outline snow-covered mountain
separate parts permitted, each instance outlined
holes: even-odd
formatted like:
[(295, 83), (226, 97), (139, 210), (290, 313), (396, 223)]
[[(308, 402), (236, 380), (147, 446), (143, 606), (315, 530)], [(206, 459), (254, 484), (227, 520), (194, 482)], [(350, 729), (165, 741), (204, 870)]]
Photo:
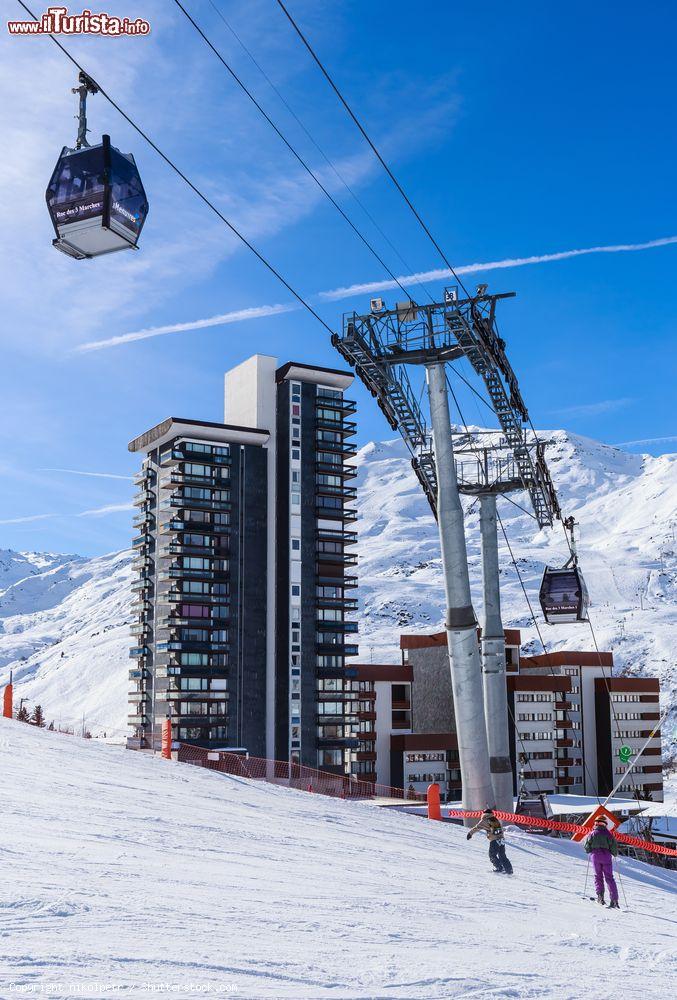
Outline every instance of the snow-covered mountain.
[[(677, 455), (637, 456), (561, 430), (542, 434), (548, 442), (547, 457), (564, 511), (580, 521), (579, 551), (592, 601), (591, 616), (599, 648), (613, 650), (617, 669), (630, 673), (658, 674), (662, 678), (664, 703), (677, 707), (677, 672), (674, 653), (677, 587)], [(94, 732), (122, 735), (125, 729), (128, 660), (131, 557), (127, 551), (97, 558), (0, 552), (0, 684), (13, 668), (17, 696), (42, 704), (47, 716), (79, 728), (83, 721)], [(368, 444), (358, 453), (358, 507), (361, 659), (391, 662), (399, 660), (399, 632), (441, 629), (444, 603), (437, 529), (400, 439)], [(507, 500), (501, 500), (498, 509), (535, 609), (543, 564), (563, 564), (567, 551), (562, 528), (539, 530), (534, 519)], [(529, 651), (542, 650), (504, 541), (500, 537), (505, 625), (521, 628)], [(548, 648), (594, 649), (592, 634), (587, 624), (552, 627), (540, 624)], [(476, 608), (482, 615), (478, 507), (466, 500), (469, 557)], [(674, 739), (674, 714), (663, 735)], [(528, 509), (528, 498), (515, 494), (511, 499)]]

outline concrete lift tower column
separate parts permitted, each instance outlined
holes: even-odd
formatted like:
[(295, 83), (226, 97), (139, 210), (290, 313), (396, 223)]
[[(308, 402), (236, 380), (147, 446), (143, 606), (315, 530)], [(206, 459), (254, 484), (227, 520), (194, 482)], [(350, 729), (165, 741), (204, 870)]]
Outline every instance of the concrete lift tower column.
[(480, 495), (480, 522), (483, 574), (484, 614), (482, 628), (482, 654), (484, 703), (490, 761), (490, 767), (495, 807), (508, 812), (513, 812), (513, 778), (509, 750), (509, 737), (507, 707), (505, 636), (501, 613), (497, 529), (496, 496), (493, 492)]
[(493, 804), (494, 797), (491, 779), (482, 690), (482, 678), (476, 619), (472, 606), (463, 516), (456, 476), (446, 378), (445, 363), (437, 363), (426, 367), (437, 483), (437, 512), (447, 607), (445, 626), (446, 627), (464, 805), (464, 809), (477, 810)]

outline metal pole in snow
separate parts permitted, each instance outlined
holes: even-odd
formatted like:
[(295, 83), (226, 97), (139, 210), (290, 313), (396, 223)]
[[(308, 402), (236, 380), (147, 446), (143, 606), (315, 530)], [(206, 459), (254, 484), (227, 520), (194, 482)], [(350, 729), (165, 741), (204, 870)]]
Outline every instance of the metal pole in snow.
[[(468, 810), (481, 809), (492, 803), (493, 798), (484, 710), (480, 656), (475, 616), (471, 601), (464, 523), (457, 483), (447, 390), (445, 365), (439, 362), (426, 367), (438, 489), (437, 510), (447, 607), (446, 626), (460, 766), (463, 790), (463, 807)], [(466, 825), (472, 825), (473, 820), (465, 819)]]
[(510, 758), (506, 682), (505, 635), (501, 615), (496, 506), (496, 494), (480, 495), (480, 525), (482, 553), (484, 610), (481, 646), (482, 650), (482, 673), (485, 711), (491, 778), (496, 808), (508, 812), (513, 810), (513, 778)]

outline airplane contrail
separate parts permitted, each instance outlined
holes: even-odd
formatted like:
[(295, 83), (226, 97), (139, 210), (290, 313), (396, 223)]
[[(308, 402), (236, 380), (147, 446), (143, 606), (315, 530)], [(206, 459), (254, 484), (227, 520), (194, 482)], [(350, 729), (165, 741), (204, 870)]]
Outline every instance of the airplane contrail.
[[(224, 325), (296, 311), (302, 308), (299, 303), (290, 303), (256, 306), (197, 320), (143, 329), (102, 340), (85, 343), (74, 348), (78, 352), (91, 352), (154, 337)], [(468, 274), (564, 260), (576, 257), (595, 254), (631, 252), (647, 250), (677, 243), (677, 236), (669, 236), (641, 243), (607, 245), (561, 251), (547, 254), (462, 265), (453, 268), (456, 274)], [(316, 293), (312, 298), (324, 301), (336, 301), (357, 295), (385, 291), (402, 285), (445, 280), (454, 277), (449, 269), (443, 268), (401, 276), (396, 280), (383, 280), (345, 286)]]

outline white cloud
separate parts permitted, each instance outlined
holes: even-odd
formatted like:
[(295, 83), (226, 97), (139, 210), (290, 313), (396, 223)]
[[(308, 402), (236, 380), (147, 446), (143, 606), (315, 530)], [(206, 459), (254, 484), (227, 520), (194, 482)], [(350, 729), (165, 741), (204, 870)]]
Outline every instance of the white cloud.
[[(672, 236), (641, 243), (595, 246), (588, 248), (567, 250), (554, 253), (464, 265), (453, 268), (456, 274), (462, 275), (498, 269), (504, 269), (569, 259), (580, 256), (603, 253), (614, 253), (646, 250), (677, 243), (677, 236)], [(342, 287), (318, 293), (318, 297), (330, 301), (346, 298), (353, 295), (377, 292), (397, 288), (397, 282), (390, 280), (382, 280)], [(453, 278), (452, 272), (445, 268), (399, 276), (398, 281), (404, 286)]]
[(49, 519), (59, 516), (54, 513), (47, 513), (45, 514), (41, 514), (25, 516), (0, 520), (0, 525), (8, 525), (26, 523), (40, 521)]
[(634, 402), (634, 398), (620, 398), (616, 399), (612, 399), (596, 401), (591, 403), (581, 404), (549, 411), (556, 414), (571, 416), (593, 416), (617, 411)]
[(133, 481), (133, 477), (116, 474), (91, 472), (78, 470), (55, 468), (43, 468), (36, 471), (43, 472), (62, 473), (87, 477), (111, 479), (129, 481)]
[[(80, 352), (90, 352), (131, 342), (169, 334), (229, 324), (252, 319), (267, 317), (296, 310), (302, 307), (292, 303), (248, 308), (196, 321), (149, 328), (98, 341), (89, 342), (78, 346), (76, 350)], [(51, 470), (55, 471), (68, 471), (66, 470)]]
[(134, 506), (130, 503), (123, 504), (111, 504), (70, 514), (59, 514), (55, 512), (24, 516), (0, 520), (0, 525), (10, 525), (41, 521), (58, 518), (100, 517), (109, 514), (133, 510)]
[(132, 510), (134, 509), (134, 505), (130, 503), (125, 503), (121, 504), (111, 504), (83, 511), (76, 515), (78, 517), (95, 517), (104, 516), (108, 514)]
[(625, 447), (647, 445), (666, 443), (673, 443), (677, 442), (677, 436), (666, 436), (620, 442), (616, 444), (616, 447)]

